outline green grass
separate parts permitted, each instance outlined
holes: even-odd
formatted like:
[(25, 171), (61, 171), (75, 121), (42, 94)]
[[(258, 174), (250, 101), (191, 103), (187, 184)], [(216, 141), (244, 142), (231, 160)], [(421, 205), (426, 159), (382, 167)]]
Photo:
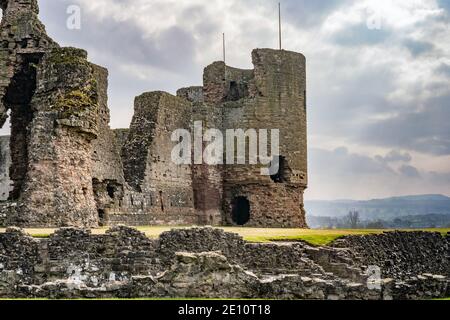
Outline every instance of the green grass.
[[(330, 230), (302, 229), (259, 228), (221, 227), (225, 232), (239, 233), (246, 241), (262, 243), (278, 241), (276, 242), (305, 241), (313, 245), (327, 245), (339, 238), (349, 235), (358, 235), (379, 234), (385, 232), (395, 230), (367, 230), (363, 229), (351, 230), (334, 229)], [(137, 227), (137, 229), (145, 233), (148, 237), (153, 239), (158, 238), (160, 234), (171, 229), (190, 228), (186, 226), (173, 227), (169, 226), (148, 226), (146, 227)], [(29, 234), (37, 238), (48, 238), (56, 229), (25, 229)], [(445, 229), (401, 230), (404, 231), (422, 231), (439, 232), (444, 235), (450, 232), (450, 228)], [(102, 234), (106, 232), (107, 228), (92, 229), (92, 234)], [(0, 229), (0, 232), (4, 232), (6, 229)]]
[(327, 245), (338, 239), (344, 237), (341, 235), (306, 235), (302, 236), (298, 236), (284, 237), (283, 236), (266, 239), (262, 238), (261, 240), (257, 239), (256, 240), (255, 242), (266, 242), (270, 241), (275, 242), (294, 242), (303, 241), (308, 243), (314, 245), (320, 246)]

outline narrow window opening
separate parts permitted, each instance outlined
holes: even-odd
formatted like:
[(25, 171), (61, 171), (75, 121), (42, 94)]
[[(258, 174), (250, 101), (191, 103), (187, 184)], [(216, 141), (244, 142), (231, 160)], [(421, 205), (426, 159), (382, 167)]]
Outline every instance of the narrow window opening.
[[(278, 172), (275, 174), (270, 176), (273, 182), (278, 183), (285, 183), (287, 180), (285, 175), (286, 165), (286, 159), (284, 156), (280, 156), (278, 157), (279, 165)], [(276, 160), (275, 158), (274, 161)]]
[(163, 193), (161, 190), (159, 193), (160, 198), (161, 210), (163, 213), (164, 211), (164, 206), (163, 197)]

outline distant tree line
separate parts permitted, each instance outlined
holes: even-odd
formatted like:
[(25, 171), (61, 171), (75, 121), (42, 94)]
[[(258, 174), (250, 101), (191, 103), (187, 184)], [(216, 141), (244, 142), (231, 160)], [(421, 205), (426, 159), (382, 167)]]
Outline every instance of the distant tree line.
[(336, 217), (325, 217), (307, 216), (308, 223), (311, 228), (332, 229), (392, 229), (399, 228), (397, 229), (420, 228), (450, 228), (450, 215), (431, 214), (427, 215), (404, 216), (388, 220), (378, 219), (368, 220), (370, 219), (362, 220), (360, 213), (356, 210), (350, 210), (346, 216)]

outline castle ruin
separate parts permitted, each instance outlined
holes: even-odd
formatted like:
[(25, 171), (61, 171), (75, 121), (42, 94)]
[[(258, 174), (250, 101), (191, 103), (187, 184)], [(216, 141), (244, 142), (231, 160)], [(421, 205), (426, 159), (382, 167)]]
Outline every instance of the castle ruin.
[[(84, 50), (72, 48), (63, 48), (47, 36), (43, 24), (39, 21), (37, 0), (0, 0), (0, 6), (3, 11), (0, 39), (0, 127), (10, 118), (12, 136), (0, 138), (0, 224), (27, 227), (61, 227), (65, 226), (94, 227), (106, 225), (242, 225), (254, 227), (306, 227), (303, 194), (307, 186), (306, 61), (302, 54), (281, 50), (257, 49), (252, 52), (254, 70), (239, 70), (217, 61), (204, 69), (203, 87), (180, 88), (176, 96), (163, 92), (147, 92), (135, 98), (133, 118), (129, 129), (110, 129), (110, 113), (107, 103), (108, 71), (104, 68), (90, 63)], [(170, 134), (177, 129), (191, 129), (195, 121), (202, 121), (205, 127), (221, 129), (280, 129), (280, 167), (277, 175), (265, 176), (260, 174), (261, 165), (209, 165), (205, 164), (177, 165), (170, 159), (174, 144)]]

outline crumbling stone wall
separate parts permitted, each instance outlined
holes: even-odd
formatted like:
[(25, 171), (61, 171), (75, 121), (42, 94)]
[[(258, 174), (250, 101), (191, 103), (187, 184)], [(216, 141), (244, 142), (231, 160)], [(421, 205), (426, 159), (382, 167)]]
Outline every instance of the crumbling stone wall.
[(0, 110), (1, 126), (6, 121), (8, 108), (11, 112), (11, 135), (10, 139), (11, 161), (9, 177), (14, 183), (8, 199), (11, 203), (1, 204), (6, 214), (6, 224), (15, 224), (25, 226), (62, 226), (67, 225), (98, 226), (97, 212), (92, 189), (92, 140), (98, 136), (98, 124), (99, 96), (94, 66), (87, 61), (87, 52), (72, 48), (61, 48), (46, 35), (44, 27), (38, 18), (37, 0), (9, 0), (0, 2), (3, 12), (1, 27), (1, 37), (2, 47), (0, 57)]
[(37, 0), (2, 0), (0, 4), (3, 14), (0, 26), (1, 33), (0, 38), (2, 45), (0, 49), (0, 126), (3, 126), (8, 116), (6, 111), (11, 110), (11, 155), (12, 161), (9, 176), (13, 183), (12, 198), (19, 198), (27, 171), (28, 154), (27, 150), (28, 144), (28, 127), (34, 115), (30, 105), (36, 86), (36, 70), (34, 65), (38, 63), (44, 52), (49, 49), (58, 46), (46, 35), (45, 28), (37, 17), (38, 13)]
[[(332, 246), (346, 248), (351, 247), (354, 261), (362, 266), (367, 265), (375, 265), (380, 266), (384, 277), (401, 278), (408, 276), (412, 273), (420, 274), (429, 272), (431, 269), (435, 273), (450, 276), (450, 236), (442, 237), (439, 233), (419, 232), (403, 233), (405, 232), (390, 232), (375, 236), (345, 237), (336, 241)], [(415, 263), (411, 264), (412, 259)]]
[(97, 138), (93, 140), (93, 147), (92, 159), (93, 163), (92, 174), (92, 182), (99, 223), (101, 225), (108, 225), (111, 214), (120, 212), (125, 192), (126, 187), (121, 156), (121, 145), (115, 133), (111, 129), (109, 125), (110, 121), (110, 111), (108, 107), (108, 97), (107, 93), (108, 85), (108, 70), (93, 64), (93, 68), (96, 79), (98, 96), (98, 133)]
[(2, 45), (0, 49), (0, 98), (0, 125), (3, 125), (7, 118), (8, 100), (5, 96), (9, 85), (14, 85), (13, 77), (27, 64), (27, 59), (44, 52), (49, 48), (57, 47), (57, 44), (50, 38), (46, 34), (44, 25), (38, 20), (38, 10), (37, 0), (0, 0), (0, 7), (3, 12), (2, 19), (0, 24)]
[(30, 226), (53, 226), (74, 225), (97, 226), (97, 213), (92, 190), (92, 140), (96, 138), (98, 133), (97, 119), (98, 107), (97, 85), (92, 65), (86, 59), (87, 54), (83, 50), (70, 48), (54, 49), (43, 56), (37, 71), (37, 89), (31, 104), (34, 114), (29, 133), (27, 174), (24, 183), (24, 192), (19, 196), (20, 206), (15, 217), (11, 217), (11, 223)]
[[(194, 195), (194, 204), (196, 209), (199, 214), (199, 224), (204, 225), (221, 225), (224, 223), (222, 206), (223, 202), (223, 165), (209, 165), (205, 163), (199, 164), (193, 163), (192, 167), (192, 183)], [(223, 117), (223, 113), (221, 109), (214, 105), (209, 103), (205, 103), (203, 93), (203, 89), (195, 88), (179, 89), (178, 94), (182, 96), (185, 89), (190, 93), (189, 99), (192, 99), (192, 112), (191, 123), (201, 122), (203, 127), (203, 135), (208, 128), (218, 129), (222, 129)], [(203, 142), (203, 148), (206, 148), (206, 142)]]
[(128, 224), (171, 224), (175, 225), (198, 224), (198, 217), (194, 209), (191, 165), (178, 165), (173, 162), (171, 157), (173, 145), (171, 137), (174, 130), (190, 127), (191, 111), (191, 105), (188, 101), (164, 92), (149, 92), (137, 97), (135, 101), (135, 111), (130, 129), (122, 150), (125, 178), (131, 190), (127, 191), (120, 214), (111, 218), (123, 223), (125, 218)]
[[(0, 236), (0, 297), (93, 298), (121, 297), (126, 298), (146, 297), (261, 298), (294, 299), (419, 299), (445, 296), (450, 294), (449, 275), (441, 272), (449, 265), (448, 255), (444, 261), (435, 258), (448, 249), (448, 237), (438, 241), (433, 250), (416, 251), (401, 263), (409, 265), (402, 277), (382, 278), (372, 285), (378, 284), (379, 288), (368, 286), (367, 264), (374, 262), (361, 255), (359, 260), (349, 260), (345, 262), (348, 272), (341, 268), (332, 269), (333, 263), (343, 262), (355, 248), (351, 246), (354, 240), (360, 247), (359, 238), (350, 236), (346, 241), (350, 246), (346, 248), (326, 247), (312, 247), (304, 243), (264, 244), (246, 243), (240, 236), (209, 228), (199, 228), (171, 231), (163, 234), (159, 239), (151, 240), (137, 230), (119, 226), (111, 229), (104, 235), (93, 235), (84, 230), (72, 228), (61, 229), (47, 239), (33, 239), (18, 229), (12, 228)], [(430, 233), (399, 233), (385, 237), (376, 235), (364, 237), (370, 244), (382, 240), (392, 245), (381, 248), (387, 261), (397, 255), (408, 255), (401, 248), (405, 240), (419, 247), (423, 244), (436, 239), (437, 235)], [(418, 262), (425, 258), (438, 263), (421, 266)]]
[(1, 136), (0, 139), (0, 201), (5, 201), (7, 200), (12, 189), (11, 187), (12, 183), (9, 177), (9, 169), (11, 165), (11, 157), (9, 145), (10, 141), (10, 136)]

